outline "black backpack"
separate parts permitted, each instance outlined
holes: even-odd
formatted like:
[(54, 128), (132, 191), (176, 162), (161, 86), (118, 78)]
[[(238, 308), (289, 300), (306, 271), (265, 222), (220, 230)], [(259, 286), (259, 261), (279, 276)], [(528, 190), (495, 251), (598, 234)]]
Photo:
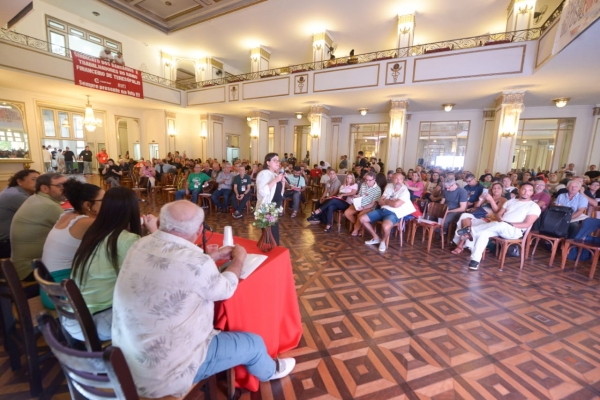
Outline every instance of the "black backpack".
[(562, 206), (551, 206), (541, 215), (539, 231), (542, 234), (555, 237), (567, 237), (569, 225), (570, 224), (573, 211), (570, 207)]

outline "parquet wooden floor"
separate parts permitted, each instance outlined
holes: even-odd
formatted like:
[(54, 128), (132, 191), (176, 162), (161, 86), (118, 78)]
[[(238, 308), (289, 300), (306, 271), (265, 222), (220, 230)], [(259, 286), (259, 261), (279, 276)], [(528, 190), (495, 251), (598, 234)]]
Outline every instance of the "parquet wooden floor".
[[(508, 259), (503, 273), (498, 271), (496, 258), (488, 255), (477, 272), (467, 270), (468, 251), (457, 257), (434, 242), (430, 254), (418, 239), (413, 247), (407, 244), (401, 249), (397, 240), (390, 240), (391, 248), (382, 255), (375, 246), (364, 245), (363, 238), (353, 238), (344, 230), (340, 233), (323, 233), (323, 226), (309, 225), (301, 214), (294, 220), (287, 213), (281, 223), (282, 245), (290, 249), (303, 324), (304, 335), (298, 348), (284, 355), (296, 357), (297, 365), (293, 373), (280, 381), (262, 384), (260, 394), (241, 393), (241, 399), (537, 399), (600, 399), (600, 285), (597, 279), (588, 281), (589, 263), (574, 269), (570, 261), (564, 273), (558, 266), (547, 268), (549, 253), (539, 249), (535, 258), (528, 258), (522, 271), (518, 268), (518, 258)], [(22, 371), (11, 372), (5, 353), (0, 353), (0, 399), (29, 399), (28, 387)], [(244, 214), (243, 219), (235, 220), (229, 215), (209, 213), (206, 220), (216, 231), (222, 232), (224, 225), (233, 225), (234, 235), (258, 239), (260, 231), (251, 226), (252, 216)], [(45, 365), (44, 399), (69, 399), (68, 391), (56, 362)], [(148, 207), (147, 212), (157, 212), (157, 208)]]

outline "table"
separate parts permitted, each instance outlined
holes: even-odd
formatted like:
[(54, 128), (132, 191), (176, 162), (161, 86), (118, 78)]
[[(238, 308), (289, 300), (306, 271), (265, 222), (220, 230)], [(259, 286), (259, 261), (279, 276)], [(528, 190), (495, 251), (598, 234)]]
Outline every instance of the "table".
[[(277, 247), (267, 254), (268, 258), (245, 280), (241, 280), (234, 294), (230, 299), (215, 303), (215, 328), (226, 331), (240, 331), (251, 332), (259, 335), (263, 338), (269, 355), (274, 358), (280, 354), (297, 347), (302, 335), (302, 327), (289, 250), (283, 247)], [(243, 366), (235, 367), (236, 386), (255, 391), (259, 390), (259, 382), (257, 378), (249, 374)], [(243, 246), (249, 254), (265, 254), (258, 249), (255, 241), (234, 236), (234, 243)], [(211, 234), (207, 231), (208, 244), (222, 244), (224, 235), (217, 233)], [(197, 243), (201, 243), (200, 237)]]

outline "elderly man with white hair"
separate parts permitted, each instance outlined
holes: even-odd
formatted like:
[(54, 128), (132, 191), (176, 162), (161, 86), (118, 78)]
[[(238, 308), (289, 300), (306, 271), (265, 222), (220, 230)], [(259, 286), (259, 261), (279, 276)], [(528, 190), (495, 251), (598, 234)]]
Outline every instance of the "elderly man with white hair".
[[(579, 218), (584, 213), (588, 206), (588, 200), (586, 196), (581, 193), (582, 183), (581, 179), (573, 179), (567, 183), (567, 193), (558, 194), (555, 204), (559, 206), (566, 206), (571, 208), (573, 212), (571, 219), (572, 220)], [(579, 228), (579, 222), (573, 222), (569, 225), (568, 234), (568, 238), (574, 238)]]
[[(203, 231), (204, 211), (195, 204), (183, 200), (165, 204), (161, 210), (159, 230), (141, 239), (131, 247), (120, 271), (114, 291), (112, 337), (114, 345), (122, 348), (140, 396), (154, 398), (169, 396), (181, 397), (196, 383), (209, 376), (241, 364), (261, 381), (279, 379), (289, 374), (295, 366), (294, 358), (273, 360), (268, 354), (262, 338), (255, 334), (243, 332), (222, 332), (215, 330), (213, 324), (214, 302), (230, 298), (236, 290), (246, 253), (242, 246), (226, 247), (208, 255), (194, 244)], [(215, 260), (231, 259), (231, 265), (221, 274), (216, 266)]]

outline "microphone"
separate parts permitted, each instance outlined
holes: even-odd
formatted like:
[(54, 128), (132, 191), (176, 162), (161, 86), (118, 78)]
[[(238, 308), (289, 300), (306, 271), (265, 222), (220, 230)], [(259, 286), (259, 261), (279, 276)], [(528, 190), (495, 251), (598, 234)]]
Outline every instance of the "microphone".
[(205, 222), (203, 222), (203, 226), (204, 230), (211, 232), (213, 232), (212, 228)]

